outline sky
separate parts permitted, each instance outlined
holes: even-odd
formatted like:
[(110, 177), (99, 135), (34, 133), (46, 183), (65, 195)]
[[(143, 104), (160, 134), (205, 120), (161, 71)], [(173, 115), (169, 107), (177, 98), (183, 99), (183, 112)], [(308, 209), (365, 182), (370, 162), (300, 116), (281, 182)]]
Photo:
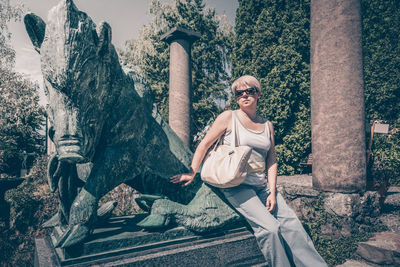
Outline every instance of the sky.
[[(123, 48), (125, 41), (132, 39), (137, 38), (141, 28), (149, 22), (152, 18), (147, 10), (152, 0), (73, 0), (78, 9), (87, 13), (97, 25), (103, 20), (109, 23), (112, 29), (112, 42), (116, 47)], [(16, 61), (15, 70), (22, 73), (29, 78), (38, 82), (41, 87), (40, 93), (41, 97), (40, 103), (45, 106), (46, 102), (42, 87), (42, 77), (40, 69), (40, 59), (38, 54), (33, 48), (25, 29), (23, 22), (9, 23), (9, 28), (12, 34), (11, 43), (16, 52)], [(210, 7), (215, 8), (217, 14), (226, 15), (229, 23), (234, 24), (235, 16), (238, 5), (238, 0), (204, 0), (205, 5)], [(10, 0), (11, 3), (18, 1), (23, 3), (26, 9), (41, 17), (45, 21), (47, 21), (47, 14), (49, 10), (59, 2), (59, 0)], [(172, 2), (172, 0), (161, 0), (164, 2)]]

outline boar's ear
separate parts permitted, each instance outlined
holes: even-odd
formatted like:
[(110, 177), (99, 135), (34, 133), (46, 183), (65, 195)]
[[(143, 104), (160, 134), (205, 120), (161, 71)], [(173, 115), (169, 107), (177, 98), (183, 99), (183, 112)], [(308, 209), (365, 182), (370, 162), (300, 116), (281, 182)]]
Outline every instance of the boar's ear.
[(109, 24), (105, 22), (103, 22), (98, 26), (97, 31), (97, 33), (99, 37), (98, 49), (98, 53), (99, 55), (103, 55), (107, 53), (109, 51), (109, 47), (111, 43), (112, 34), (111, 32), (111, 28)]
[(42, 44), (45, 34), (46, 23), (38, 16), (32, 13), (30, 13), (24, 16), (24, 22), (26, 30), (28, 34), (35, 49), (39, 54), (40, 52), (40, 48)]

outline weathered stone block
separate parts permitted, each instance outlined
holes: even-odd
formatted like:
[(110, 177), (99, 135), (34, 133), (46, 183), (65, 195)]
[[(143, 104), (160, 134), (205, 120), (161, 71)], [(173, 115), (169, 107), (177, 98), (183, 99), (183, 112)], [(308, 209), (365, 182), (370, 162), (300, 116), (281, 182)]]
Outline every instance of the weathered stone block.
[(388, 189), (384, 203), (384, 211), (396, 211), (400, 210), (400, 187), (395, 187), (393, 186)]
[(379, 219), (381, 223), (382, 223), (389, 228), (390, 231), (396, 232), (400, 233), (400, 213), (395, 213), (393, 214), (385, 214), (380, 216)]
[(379, 200), (378, 196), (376, 192), (367, 192), (362, 196), (359, 194), (326, 193), (328, 194), (324, 202), (324, 206), (327, 212), (333, 215), (337, 215), (343, 217), (356, 217), (358, 220), (362, 220), (362, 218), (357, 218), (359, 216), (369, 216), (374, 217), (378, 216), (379, 212)]
[(308, 175), (297, 175), (293, 176), (278, 176), (278, 189), (288, 202), (288, 204), (295, 212), (301, 221), (308, 223), (312, 223), (319, 219), (324, 218), (324, 223), (320, 226), (321, 234), (333, 238), (339, 238), (366, 231), (370, 231), (371, 226), (375, 225), (380, 212), (379, 201), (379, 195), (375, 192), (367, 192), (362, 195), (356, 193), (351, 194), (320, 192), (312, 188), (312, 177)]
[(353, 260), (350, 260), (346, 261), (346, 262), (342, 264), (337, 266), (338, 267), (372, 267), (374, 266), (367, 263), (359, 261)]
[(392, 232), (382, 232), (376, 234), (373, 238), (368, 241), (359, 243), (357, 254), (366, 260), (375, 264), (387, 266), (400, 266), (400, 234)]
[(344, 217), (345, 216), (353, 216), (354, 212), (354, 206), (359, 198), (359, 194), (349, 194), (333, 193), (329, 193), (326, 199), (325, 198), (324, 208), (325, 206), (327, 212), (333, 215), (336, 215)]

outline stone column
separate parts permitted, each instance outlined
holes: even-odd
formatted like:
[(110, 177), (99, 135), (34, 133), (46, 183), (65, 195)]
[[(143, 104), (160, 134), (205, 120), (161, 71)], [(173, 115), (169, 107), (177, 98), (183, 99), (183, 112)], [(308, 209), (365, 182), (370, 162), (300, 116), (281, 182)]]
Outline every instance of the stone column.
[(345, 193), (365, 191), (366, 183), (366, 159), (364, 113), (364, 102), (361, 33), (360, 0), (311, 0), (311, 112), (312, 134), (313, 174), (313, 187), (320, 190)]
[(191, 44), (196, 40), (200, 38), (200, 34), (180, 27), (175, 27), (162, 36), (161, 35), (161, 40), (168, 42), (170, 45), (170, 66), (169, 89), (169, 125), (187, 146), (190, 146), (191, 139), (190, 132), (190, 128), (191, 122), (190, 118), (191, 110), (191, 59)]

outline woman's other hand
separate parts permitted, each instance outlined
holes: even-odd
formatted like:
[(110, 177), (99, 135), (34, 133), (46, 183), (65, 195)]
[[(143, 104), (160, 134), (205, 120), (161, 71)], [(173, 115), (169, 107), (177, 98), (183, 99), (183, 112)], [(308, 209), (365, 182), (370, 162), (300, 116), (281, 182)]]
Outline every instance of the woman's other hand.
[(267, 196), (266, 206), (268, 211), (271, 212), (273, 211), (276, 205), (276, 198), (275, 194), (269, 194), (268, 198)]
[(190, 172), (192, 173), (188, 173), (180, 174), (176, 175), (170, 178), (170, 181), (173, 183), (177, 183), (186, 182), (182, 185), (187, 186), (194, 181), (195, 173)]

